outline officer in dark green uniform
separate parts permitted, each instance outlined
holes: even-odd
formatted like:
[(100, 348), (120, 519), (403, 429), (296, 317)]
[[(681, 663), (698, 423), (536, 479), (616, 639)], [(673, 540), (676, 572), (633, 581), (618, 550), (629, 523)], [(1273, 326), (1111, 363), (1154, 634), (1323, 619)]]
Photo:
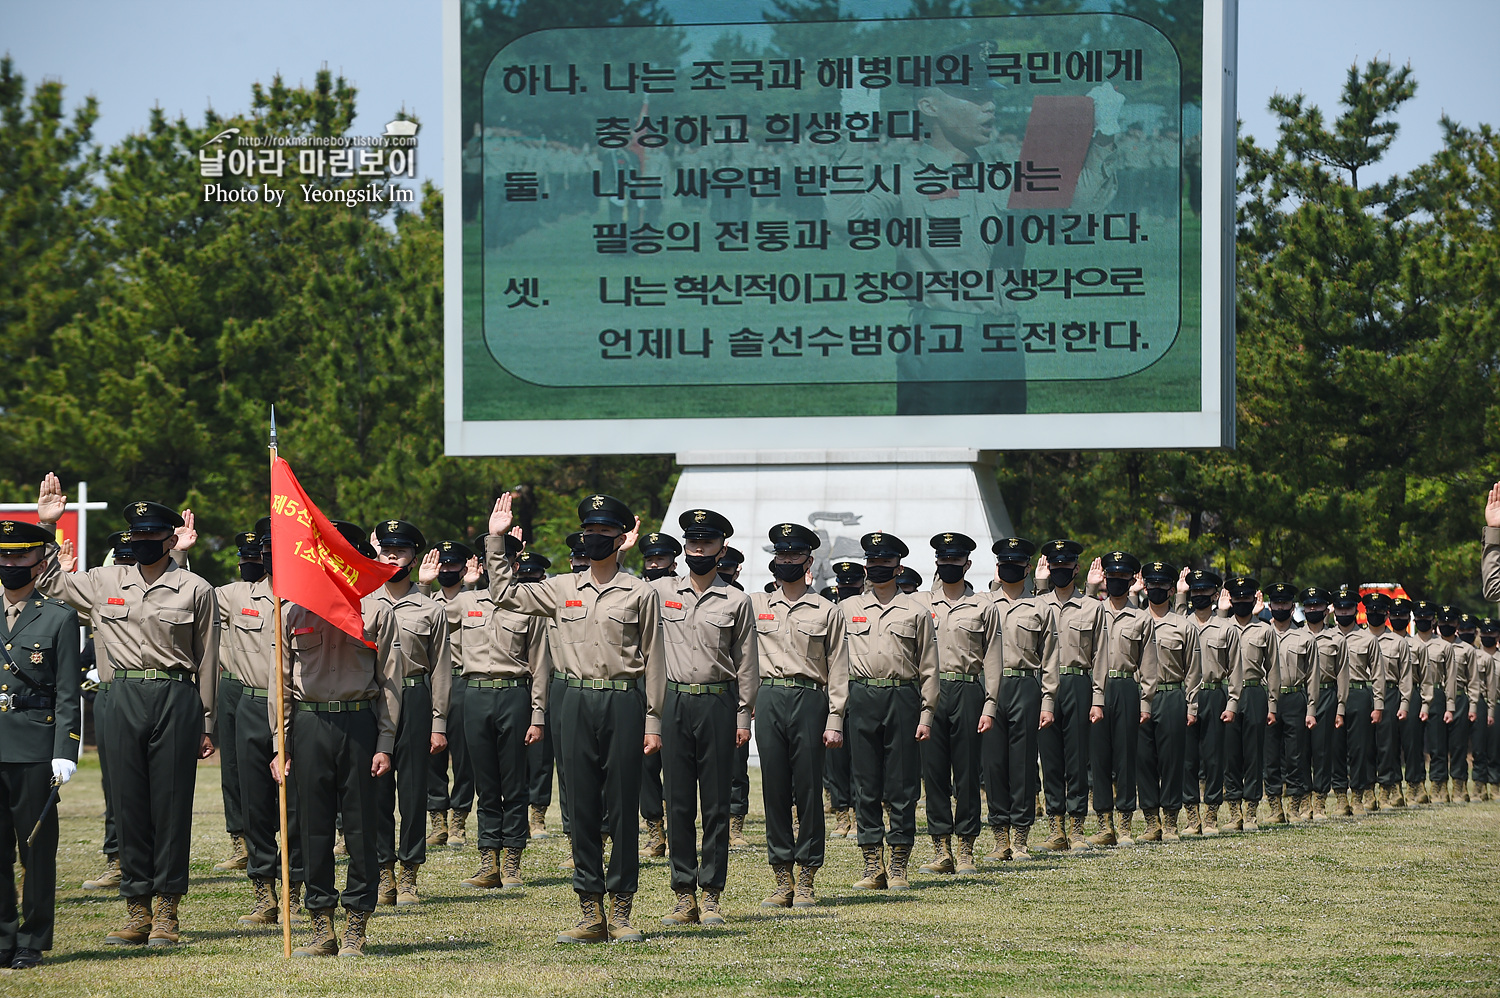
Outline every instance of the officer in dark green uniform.
[[(658, 753), (644, 757), (640, 799), (640, 813), (647, 826), (647, 838), (641, 849), (642, 858), (658, 858), (666, 855), (666, 841), (664, 827), (664, 798), (662, 776), (662, 753)], [(676, 577), (676, 558), (682, 553), (681, 545), (673, 536), (653, 531), (641, 539), (640, 550), (644, 565), (643, 574), (647, 581)]]
[[(241, 802), (240, 772), (236, 730), (237, 706), (244, 687), (234, 669), (234, 664), (221, 657), (216, 710), (218, 721), (215, 736), (220, 758), (220, 779), (226, 830), (232, 841), (232, 854), (214, 866), (215, 872), (229, 872), (247, 869), (248, 853), (245, 835), (245, 823)], [(264, 576), (260, 545), (254, 530), (238, 532), (233, 539), (238, 551), (241, 581), (252, 583)], [(225, 625), (223, 600), (220, 604), (221, 626)], [(218, 587), (215, 592), (222, 598), (222, 587)]]
[[(0, 832), (0, 967), (27, 969), (40, 964), (42, 952), (52, 948), (55, 907), (58, 819), (51, 792), (74, 775), (80, 743), (80, 695), (79, 624), (76, 612), (59, 601), (41, 598), (34, 586), (43, 566), (44, 545), (53, 540), (53, 531), (33, 524), (3, 519), (0, 523), (0, 596), (3, 649), (0, 655)], [(13, 858), (17, 856), (26, 873), (18, 913)], [(26, 841), (41, 820), (34, 843)]]
[[(848, 741), (846, 739), (838, 745), (827, 747), (824, 758), (824, 781), (827, 791), (830, 809), (835, 820), (832, 837), (847, 837), (855, 835), (854, 805)], [(864, 566), (856, 561), (845, 560), (832, 564), (836, 582), (832, 597), (837, 602), (859, 595), (863, 590), (866, 575)]]

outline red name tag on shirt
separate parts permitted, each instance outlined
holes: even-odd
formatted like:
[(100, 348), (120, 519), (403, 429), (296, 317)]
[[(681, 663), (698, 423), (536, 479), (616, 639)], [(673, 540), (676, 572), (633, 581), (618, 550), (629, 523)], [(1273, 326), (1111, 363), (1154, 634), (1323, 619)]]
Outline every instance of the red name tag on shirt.
[(757, 619), (764, 620), (775, 620), (776, 618), (774, 614), (768, 613), (763, 614), (759, 614)]
[(313, 633), (314, 629), (313, 627), (308, 627), (304, 628), (294, 628), (292, 632), (293, 636), (299, 636)]
[(483, 617), (483, 611), (478, 611), (472, 610), (467, 612), (467, 617)]
[(582, 607), (584, 603), (580, 600), (567, 600), (565, 603), (565, 607)]
[(867, 622), (867, 617), (863, 616), (856, 616), (851, 618), (853, 622), (860, 623)]
[(669, 608), (678, 609), (682, 609), (684, 605), (680, 602), (668, 601), (664, 601), (664, 605)]
[(241, 615), (259, 617), (261, 612), (257, 609), (251, 608), (243, 608), (240, 610)]
[(122, 598), (114, 597), (107, 598), (107, 604), (112, 605), (124, 605), (126, 601)]

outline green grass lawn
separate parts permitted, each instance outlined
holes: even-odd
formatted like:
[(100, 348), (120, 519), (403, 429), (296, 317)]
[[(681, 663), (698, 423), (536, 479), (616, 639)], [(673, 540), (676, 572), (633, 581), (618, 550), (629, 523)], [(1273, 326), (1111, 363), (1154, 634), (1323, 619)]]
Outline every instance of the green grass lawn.
[(733, 853), (723, 929), (665, 930), (655, 924), (672, 899), (664, 860), (644, 864), (636, 911), (649, 939), (641, 945), (559, 947), (552, 940), (577, 914), (570, 882), (558, 869), (564, 840), (551, 838), (526, 850), (524, 891), (504, 894), (461, 887), (478, 862), (475, 850), (436, 849), (421, 878), (424, 901), (414, 913), (382, 911), (371, 924), (369, 959), (283, 961), (280, 931), (243, 931), (234, 920), (250, 906), (249, 882), (210, 871), (227, 852), (216, 765), (201, 766), (195, 809), (193, 884), (181, 910), (186, 945), (171, 951), (105, 949), (101, 940), (124, 914), (121, 901), (80, 890), (78, 884), (101, 868), (102, 805), (96, 756), (89, 755), (63, 794), (58, 939), (41, 971), (6, 974), (0, 988), (5, 995), (303, 995), (422, 996), (599, 995), (1039, 996), (1118, 995), (1493, 995), (1500, 991), (1500, 802), (1410, 810), (1163, 846), (1143, 846), (995, 868), (962, 880), (914, 874), (915, 890), (904, 896), (853, 893), (859, 851), (850, 840), (833, 840), (820, 885), (822, 906), (812, 912), (763, 911), (758, 905), (769, 889), (755, 770), (748, 835), (755, 847)]

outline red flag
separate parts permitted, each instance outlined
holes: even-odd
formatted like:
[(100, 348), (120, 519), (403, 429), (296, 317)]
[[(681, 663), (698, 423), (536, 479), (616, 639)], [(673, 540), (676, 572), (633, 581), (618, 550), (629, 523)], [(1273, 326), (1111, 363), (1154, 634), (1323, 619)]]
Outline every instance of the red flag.
[(273, 589), (276, 595), (305, 608), (359, 640), (365, 640), (360, 599), (388, 581), (392, 575), (391, 566), (363, 557), (308, 498), (285, 459), (275, 458), (272, 470), (271, 529), (273, 565)]

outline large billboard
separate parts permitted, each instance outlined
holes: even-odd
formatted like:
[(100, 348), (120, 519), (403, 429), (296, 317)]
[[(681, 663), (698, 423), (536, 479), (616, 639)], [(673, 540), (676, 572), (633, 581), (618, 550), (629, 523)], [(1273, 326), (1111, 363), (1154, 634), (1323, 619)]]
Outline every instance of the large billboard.
[(446, 6), (446, 423), (449, 454), (610, 453), (941, 446), (984, 448), (1221, 447), (1233, 444), (1233, 0), (1121, 0), (1106, 13), (892, 17), (879, 3), (842, 5), (863, 14), (822, 22), (747, 19), (764, 2), (669, 4), (677, 23), (623, 26), (570, 23), (519, 23), (452, 0)]

